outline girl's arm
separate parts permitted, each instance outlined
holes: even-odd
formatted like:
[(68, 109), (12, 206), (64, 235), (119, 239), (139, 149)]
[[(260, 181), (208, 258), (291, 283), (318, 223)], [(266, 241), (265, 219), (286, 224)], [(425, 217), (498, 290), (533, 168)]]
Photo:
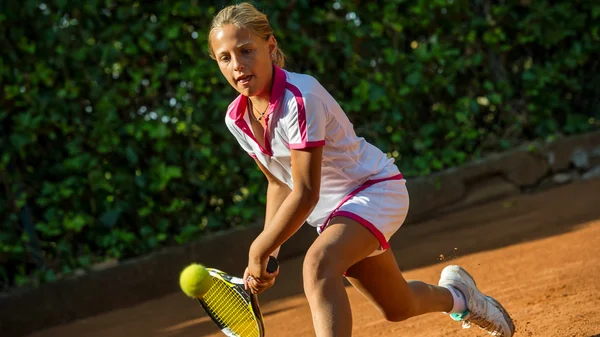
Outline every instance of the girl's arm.
[[(265, 219), (264, 223), (265, 229), (270, 224), (276, 213), (290, 193), (291, 191), (288, 185), (282, 182), (270, 173), (258, 159), (255, 160), (258, 166), (264, 174), (268, 181)], [(277, 257), (280, 249), (280, 247), (278, 247), (270, 254)]]
[[(263, 231), (255, 240), (251, 246), (249, 256), (249, 267), (254, 267), (249, 270), (250, 274), (257, 277), (268, 277), (262, 267), (266, 265), (267, 257), (272, 254), (300, 228), (316, 205), (319, 199), (321, 176), (322, 152), (324, 148), (320, 146), (298, 150), (291, 150), (292, 172), (294, 184), (293, 188), (277, 209), (267, 207), (268, 218), (272, 213), (269, 223), (265, 227)], [(276, 206), (274, 201), (272, 206)]]

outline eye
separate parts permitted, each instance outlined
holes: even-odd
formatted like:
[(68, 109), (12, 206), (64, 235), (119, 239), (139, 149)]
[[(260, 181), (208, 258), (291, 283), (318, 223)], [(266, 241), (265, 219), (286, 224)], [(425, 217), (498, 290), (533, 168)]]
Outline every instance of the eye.
[(247, 49), (243, 49), (242, 52), (244, 55), (247, 55), (251, 53), (252, 51), (252, 49), (246, 48)]
[(230, 57), (228, 56), (221, 56), (219, 60), (222, 62), (228, 62), (230, 59)]

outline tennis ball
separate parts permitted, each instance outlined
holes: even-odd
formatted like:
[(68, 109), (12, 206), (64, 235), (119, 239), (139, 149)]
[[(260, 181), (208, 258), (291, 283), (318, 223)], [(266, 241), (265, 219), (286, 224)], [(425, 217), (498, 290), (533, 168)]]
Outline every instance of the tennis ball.
[(199, 264), (194, 263), (184, 268), (180, 275), (180, 286), (184, 293), (188, 296), (192, 298), (201, 298), (207, 293), (210, 288), (212, 284), (212, 279), (209, 274), (206, 268)]

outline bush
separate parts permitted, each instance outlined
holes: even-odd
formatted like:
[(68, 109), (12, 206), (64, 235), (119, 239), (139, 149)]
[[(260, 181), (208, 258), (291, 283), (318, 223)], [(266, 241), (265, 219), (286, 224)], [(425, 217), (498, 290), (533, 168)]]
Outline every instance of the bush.
[[(1, 100), (0, 121), (0, 172), (4, 192), (0, 194), (0, 283), (5, 288), (50, 281), (108, 259), (127, 259), (170, 245), (182, 244), (207, 233), (255, 222), (264, 212), (264, 179), (250, 158), (241, 151), (224, 126), (224, 111), (235, 95), (206, 53), (206, 36), (210, 19), (226, 2), (208, 8), (196, 0), (175, 0), (167, 2), (56, 1), (13, 0), (0, 3), (0, 42), (4, 49), (0, 61)], [(506, 149), (526, 141), (598, 129), (600, 86), (598, 75), (600, 5), (587, 1), (536, 2), (527, 0), (494, 6), (483, 0), (386, 1), (383, 7), (372, 2), (306, 1), (256, 1), (257, 6), (270, 15), (279, 42), (290, 58), (288, 69), (313, 74), (338, 99), (361, 134), (397, 159), (398, 165), (407, 176), (422, 175), (464, 163), (487, 152)]]

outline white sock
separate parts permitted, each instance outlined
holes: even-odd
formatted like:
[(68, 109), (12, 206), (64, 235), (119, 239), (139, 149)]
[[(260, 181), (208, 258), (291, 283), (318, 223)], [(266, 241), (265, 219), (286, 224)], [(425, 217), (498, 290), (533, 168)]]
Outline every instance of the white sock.
[(446, 286), (445, 288), (449, 290), (453, 298), (453, 307), (451, 311), (449, 312), (450, 314), (455, 313), (462, 313), (466, 311), (467, 310), (466, 299), (465, 295), (459, 290), (455, 288), (450, 286)]

